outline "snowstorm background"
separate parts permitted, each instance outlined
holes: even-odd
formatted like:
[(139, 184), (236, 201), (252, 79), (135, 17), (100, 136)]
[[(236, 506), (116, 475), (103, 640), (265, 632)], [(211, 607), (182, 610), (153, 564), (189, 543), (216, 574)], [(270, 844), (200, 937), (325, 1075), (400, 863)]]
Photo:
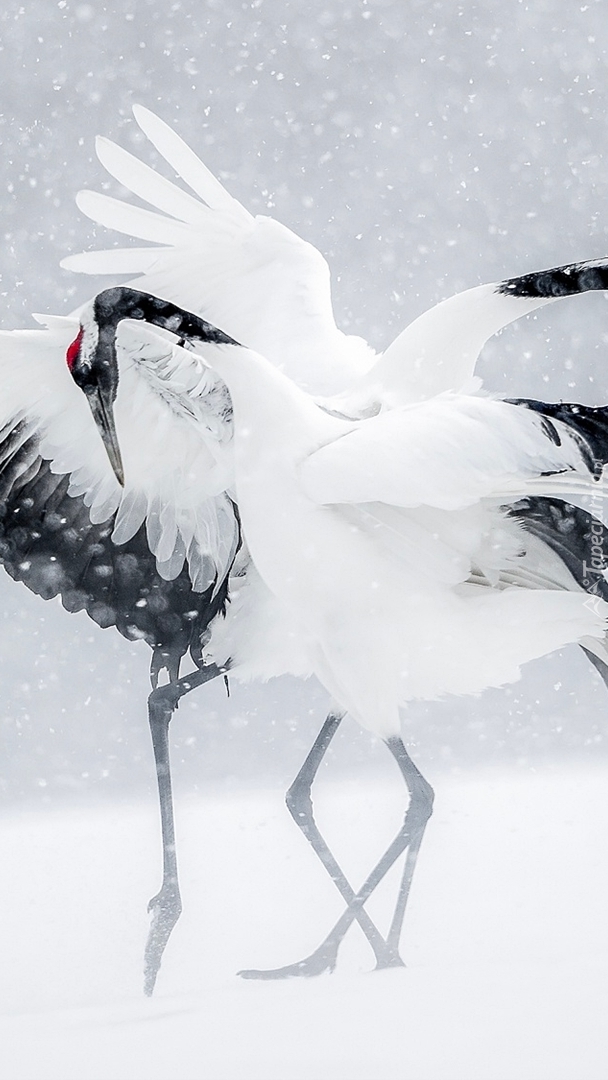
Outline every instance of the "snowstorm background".
[[(155, 165), (157, 157), (132, 120), (131, 106), (139, 101), (174, 126), (236, 198), (252, 212), (272, 215), (318, 247), (331, 265), (336, 322), (381, 350), (419, 313), (460, 289), (554, 265), (608, 255), (607, 21), (602, 1), (458, 2), (419, 0), (183, 0), (124, 0), (119, 4), (5, 0), (0, 14), (2, 243), (0, 247), (0, 324), (4, 328), (33, 327), (32, 312), (66, 314), (108, 283), (59, 270), (59, 259), (73, 252), (125, 242), (81, 217), (73, 198), (85, 186), (125, 197), (94, 157), (94, 136), (103, 133)], [(146, 716), (150, 651), (50, 602), (45, 603), (0, 572), (0, 795), (5, 811), (141, 801), (155, 815), (155, 782)], [(607, 692), (579, 649), (572, 649), (528, 666), (519, 685), (478, 698), (412, 705), (404, 717), (403, 736), (417, 764), (435, 785), (473, 767), (506, 766), (516, 778), (563, 762), (584, 765), (607, 760)], [(327, 696), (317, 684), (278, 680), (265, 686), (211, 685), (183, 699), (171, 729), (176, 801), (212, 790), (224, 794), (264, 784), (279, 794), (291, 783), (324, 716)], [(601, 404), (608, 402), (608, 306), (604, 295), (594, 294), (564, 301), (508, 329), (486, 346), (479, 371), (487, 388), (518, 396)], [(393, 769), (382, 746), (348, 722), (330, 752), (326, 776), (356, 777), (360, 786)]]
[[(605, 18), (601, 3), (574, 5), (547, 0), (508, 5), (508, 15), (494, 3), (340, 2), (167, 3), (145, 0), (115, 5), (58, 2), (5, 3), (1, 16), (2, 46), (0, 317), (3, 328), (34, 326), (30, 312), (67, 313), (110, 281), (77, 276), (57, 268), (65, 254), (124, 241), (94, 226), (75, 209), (74, 195), (85, 186), (123, 195), (94, 157), (94, 135), (105, 134), (155, 164), (157, 157), (132, 120), (131, 105), (140, 101), (171, 123), (248, 210), (273, 216), (316, 245), (330, 262), (337, 324), (382, 350), (410, 320), (445, 296), (480, 283), (608, 253), (605, 216), (608, 203)], [(153, 791), (154, 782), (145, 710), (149, 650), (37, 596), (1, 575), (0, 720), (3, 740), (1, 794), (8, 802)], [(507, 760), (525, 769), (549, 756), (606, 754), (606, 691), (584, 657), (573, 649), (528, 667), (521, 684), (481, 698), (411, 706), (403, 729), (407, 744), (421, 767)], [(177, 793), (213, 783), (291, 781), (323, 717), (326, 700), (321, 688), (280, 680), (265, 687), (211, 686), (185, 698), (171, 728)], [(608, 400), (608, 307), (602, 294), (565, 300), (510, 328), (487, 346), (480, 370), (487, 388), (521, 396), (599, 404)], [(351, 723), (332, 750), (335, 768), (371, 770), (386, 754)]]

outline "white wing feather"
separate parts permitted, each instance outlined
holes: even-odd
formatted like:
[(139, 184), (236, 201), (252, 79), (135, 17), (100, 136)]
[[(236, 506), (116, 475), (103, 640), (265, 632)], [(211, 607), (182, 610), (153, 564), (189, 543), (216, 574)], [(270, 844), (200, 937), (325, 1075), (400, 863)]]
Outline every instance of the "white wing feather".
[(425, 312), (404, 329), (371, 369), (351, 391), (353, 401), (373, 399), (381, 407), (390, 408), (427, 399), (450, 390), (467, 392), (472, 388), (476, 365), (483, 347), (490, 338), (512, 322), (555, 301), (556, 297), (522, 297), (499, 292), (500, 283), (491, 283), (478, 286), (452, 296)]
[(204, 202), (213, 209), (247, 215), (247, 211), (232, 197), (192, 150), (166, 123), (149, 110), (140, 105), (134, 105), (133, 112), (139, 126), (161, 155)]
[[(334, 397), (327, 407), (346, 415), (359, 416), (429, 398), (446, 390), (469, 391), (480, 351), (489, 338), (515, 320), (556, 300), (560, 296), (528, 296), (505, 292), (500, 283), (481, 285), (445, 300), (408, 325), (375, 364), (373, 351), (360, 338), (345, 336), (336, 327), (331, 304), (329, 270), (320, 252), (271, 218), (253, 216), (229, 194), (182, 139), (154, 114), (138, 105), (133, 109), (139, 126), (166, 161), (198, 197), (189, 194), (107, 139), (97, 140), (98, 157), (109, 173), (156, 212), (91, 192), (80, 193), (77, 205), (97, 223), (163, 247), (120, 249), (86, 253), (64, 260), (64, 267), (91, 274), (139, 274), (130, 283), (202, 315), (248, 347), (264, 355), (310, 393)], [(606, 267), (604, 259), (582, 265)]]
[[(178, 187), (127, 151), (103, 136), (98, 136), (96, 140), (97, 155), (104, 168), (134, 194), (160, 211), (183, 222), (207, 224), (213, 212), (208, 201), (206, 205)], [(234, 217), (240, 219), (246, 226), (249, 214), (234, 200)]]
[[(355, 429), (311, 454), (301, 465), (301, 478), (306, 495), (319, 504), (381, 502), (400, 507), (430, 506), (450, 510), (470, 506), (484, 498), (514, 498), (533, 490), (562, 491), (567, 487), (591, 491), (593, 482), (577, 441), (566, 425), (552, 421), (562, 443), (558, 445), (548, 435), (542, 417), (533, 411), (501, 401), (462, 395), (446, 394), (432, 400), (386, 412), (360, 423)], [(566, 476), (549, 477), (543, 474), (565, 472)]]
[(214, 394), (214, 383), (204, 386), (205, 392), (198, 392), (210, 373), (196, 355), (177, 346), (172, 339), (139, 323), (122, 323), (116, 338), (120, 375), (115, 411), (127, 483), (112, 538), (123, 543), (146, 521), (147, 539), (161, 577), (174, 578), (187, 560), (190, 577), (195, 591), (203, 591), (226, 575), (235, 553), (238, 536), (229, 492), (233, 479), (231, 428), (217, 411), (225, 402)]
[(151, 211), (95, 192), (81, 192), (77, 199), (80, 209), (97, 223), (164, 247), (124, 249), (86, 253), (65, 259), (62, 266), (84, 273), (141, 274), (129, 283), (200, 314), (239, 341), (260, 352), (312, 393), (329, 394), (343, 388), (369, 368), (375, 355), (361, 338), (344, 336), (336, 326), (331, 303), (329, 268), (319, 251), (272, 218), (250, 215), (221, 185), (184, 142), (161, 121), (140, 107), (135, 114), (142, 128), (165, 159), (200, 198), (202, 203), (108, 140), (98, 141), (99, 158), (112, 176), (155, 209)]

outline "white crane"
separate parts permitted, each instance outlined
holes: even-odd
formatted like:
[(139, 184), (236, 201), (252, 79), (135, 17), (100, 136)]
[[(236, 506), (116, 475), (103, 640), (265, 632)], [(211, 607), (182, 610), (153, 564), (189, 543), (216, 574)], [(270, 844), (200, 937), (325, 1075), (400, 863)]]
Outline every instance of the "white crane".
[[(71, 375), (90, 400), (102, 397), (106, 407), (92, 409), (119, 480), (124, 475), (111, 404), (120, 402), (121, 376), (113, 329), (122, 319), (146, 320), (195, 345), (228, 385), (235, 412), (234, 436), (236, 492), (248, 550), (263, 582), (289, 613), (303, 654), (338, 706), (309, 757), (307, 771), (312, 776), (344, 712), (383, 739), (398, 764), (410, 794), (403, 827), (356, 895), (342, 886), (348, 908), (318, 950), (302, 962), (271, 971), (246, 971), (248, 977), (284, 977), (332, 968), (345, 931), (403, 850), (408, 851), (394, 917), (378, 966), (400, 965), (398, 946), (415, 863), (433, 801), (432, 789), (412, 762), (401, 739), (399, 709), (413, 699), (436, 700), (448, 694), (469, 694), (517, 680), (522, 664), (570, 643), (580, 643), (605, 666), (607, 659), (608, 602), (596, 594), (590, 597), (570, 567), (588, 541), (591, 562), (594, 519), (559, 499), (590, 495), (608, 463), (608, 408), (500, 400), (454, 391), (359, 420), (331, 414), (267, 360), (196, 316), (138, 290), (115, 288), (99, 295), (86, 313), (71, 358)], [(571, 558), (564, 558), (555, 539), (547, 542), (530, 522), (536, 513), (549, 522), (554, 509), (569, 526), (560, 540)], [(293, 809), (313, 836), (307, 784), (295, 796)], [(179, 381), (179, 363), (169, 377)]]
[[(168, 750), (168, 723), (181, 695), (229, 669), (241, 679), (289, 672), (304, 676), (317, 669), (297, 611), (261, 579), (241, 541), (238, 509), (235, 505), (231, 402), (224, 383), (193, 353), (175, 344), (174, 329), (184, 345), (201, 337), (201, 321), (132, 291), (117, 288), (71, 319), (46, 317), (46, 330), (9, 332), (0, 336), (0, 500), (0, 554), (9, 573), (45, 597), (60, 595), (68, 610), (84, 609), (102, 626), (116, 625), (127, 638), (142, 637), (153, 647), (149, 716), (157, 767), (163, 836), (163, 884), (150, 905), (153, 917), (146, 952), (146, 991), (152, 991), (166, 942), (180, 913)], [(319, 252), (270, 218), (253, 218), (231, 198), (171, 130), (145, 110), (137, 110), (138, 123), (200, 198), (194, 198), (106, 140), (100, 142), (100, 156), (113, 174), (161, 212), (155, 213), (89, 193), (80, 196), (80, 205), (99, 221), (164, 246), (90, 253), (66, 261), (75, 269), (141, 275), (133, 283), (209, 318), (272, 359), (306, 390), (326, 397), (323, 416), (357, 418), (427, 400), (435, 394), (468, 386), (480, 349), (489, 336), (514, 319), (557, 298), (608, 286), (608, 262), (577, 264), (473, 289), (439, 305), (409, 326), (380, 359), (359, 339), (340, 334), (332, 318), (327, 267)], [(345, 705), (328, 718), (288, 796), (290, 810), (320, 856), (373, 947), (379, 967), (400, 963), (398, 945), (403, 899), (387, 942), (382, 938), (320, 836), (313, 819), (309, 788)], [(517, 521), (527, 529), (526, 545), (548, 564), (547, 579), (575, 581), (563, 570), (592, 519), (561, 501), (537, 497), (519, 506)], [(333, 966), (339, 940), (336, 936), (309, 960), (272, 974), (309, 974)], [(104, 377), (87, 384), (86, 361), (98, 347), (110, 349), (119, 323), (117, 367), (108, 361)], [(106, 442), (106, 457), (89, 408), (67, 369), (80, 381)], [(180, 678), (180, 662), (188, 652), (197, 670)], [(571, 537), (558, 559), (554, 552), (569, 521)], [(156, 685), (163, 666), (170, 682)], [(206, 340), (215, 332), (204, 323)]]

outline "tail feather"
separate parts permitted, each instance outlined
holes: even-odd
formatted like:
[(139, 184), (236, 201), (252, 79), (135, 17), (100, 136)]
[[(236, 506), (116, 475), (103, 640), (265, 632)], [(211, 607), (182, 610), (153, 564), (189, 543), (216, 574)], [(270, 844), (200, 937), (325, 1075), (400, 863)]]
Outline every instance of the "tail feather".
[[(590, 513), (576, 506), (558, 499), (542, 497), (529, 497), (515, 504), (509, 509), (509, 513), (518, 519), (525, 530), (540, 539), (559, 556), (581, 589), (589, 593), (590, 599), (597, 598), (608, 602), (608, 582), (604, 575), (608, 568), (608, 529)], [(583, 651), (593, 665), (608, 688), (608, 640), (586, 639), (581, 645)], [(598, 413), (606, 410), (586, 410)]]
[(556, 420), (568, 426), (575, 436), (586, 464), (596, 480), (600, 479), (604, 467), (608, 462), (608, 408), (604, 406), (600, 407), (591, 407), (579, 404), (561, 403), (547, 403), (532, 399), (507, 399), (509, 403), (530, 409), (544, 417), (548, 425), (548, 435), (560, 445), (559, 435), (551, 421)]

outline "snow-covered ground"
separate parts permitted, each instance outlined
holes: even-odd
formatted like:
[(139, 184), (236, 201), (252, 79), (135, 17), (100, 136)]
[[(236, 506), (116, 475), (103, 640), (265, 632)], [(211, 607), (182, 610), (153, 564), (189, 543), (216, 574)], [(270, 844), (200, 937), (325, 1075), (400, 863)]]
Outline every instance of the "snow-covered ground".
[[(406, 970), (373, 973), (371, 953), (356, 927), (350, 931), (335, 975), (284, 983), (243, 982), (235, 974), (242, 966), (271, 966), (295, 960), (316, 946), (342, 908), (340, 899), (286, 813), (280, 791), (218, 793), (179, 805), (179, 844), (185, 912), (168, 948), (154, 999), (141, 996), (141, 956), (147, 925), (144, 905), (159, 883), (156, 820), (152, 807), (115, 805), (20, 813), (2, 820), (0, 833), (3, 888), (0, 903), (0, 1075), (6, 1080), (372, 1080), (604, 1080), (608, 1073), (608, 767), (571, 764), (534, 772), (484, 770), (457, 778), (434, 774), (438, 800), (418, 867), (403, 942)], [(322, 779), (317, 795), (318, 820), (355, 883), (359, 881), (400, 819), (400, 785), (370, 783), (362, 776), (332, 787)], [(392, 878), (370, 911), (384, 925), (395, 885)]]

